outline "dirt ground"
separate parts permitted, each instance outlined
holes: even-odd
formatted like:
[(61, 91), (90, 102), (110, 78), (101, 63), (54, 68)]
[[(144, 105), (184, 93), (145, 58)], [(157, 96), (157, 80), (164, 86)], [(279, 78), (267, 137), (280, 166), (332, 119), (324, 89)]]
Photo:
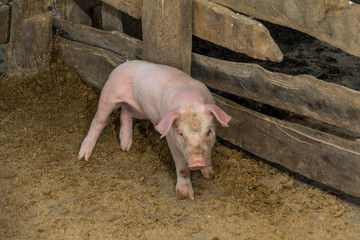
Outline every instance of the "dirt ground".
[(260, 161), (251, 159), (240, 152), (217, 143), (213, 150), (213, 161), (216, 174), (211, 180), (205, 180), (198, 171), (192, 172), (195, 200), (175, 200), (176, 172), (165, 141), (161, 140), (148, 121), (138, 121), (135, 125), (134, 144), (129, 153), (120, 151), (118, 135), (119, 125), (118, 113), (113, 115), (98, 142), (91, 158), (88, 162), (76, 160), (81, 141), (86, 134), (97, 106), (98, 94), (91, 88), (85, 85), (74, 72), (58, 62), (52, 64), (51, 71), (23, 80), (0, 77), (0, 239), (7, 239), (285, 239), (357, 239), (360, 234), (360, 207), (342, 200), (335, 196), (299, 181)]

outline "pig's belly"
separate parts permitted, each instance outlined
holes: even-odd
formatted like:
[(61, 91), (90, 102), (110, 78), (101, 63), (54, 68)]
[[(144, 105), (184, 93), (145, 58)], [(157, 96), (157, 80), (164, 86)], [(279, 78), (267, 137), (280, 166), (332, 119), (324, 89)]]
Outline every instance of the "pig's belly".
[(143, 113), (137, 110), (133, 107), (130, 105), (126, 103), (121, 103), (121, 107), (123, 108), (124, 106), (128, 112), (129, 112), (131, 116), (137, 119), (148, 119), (148, 117)]

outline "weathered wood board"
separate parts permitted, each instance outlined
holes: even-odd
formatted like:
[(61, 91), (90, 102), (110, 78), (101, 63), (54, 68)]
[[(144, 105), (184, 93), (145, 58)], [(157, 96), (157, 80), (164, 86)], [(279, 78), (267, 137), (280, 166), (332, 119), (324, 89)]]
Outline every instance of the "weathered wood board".
[[(208, 0), (193, 0), (193, 35), (234, 51), (246, 54), (251, 57), (264, 60), (268, 59), (272, 61), (279, 62), (283, 60), (283, 55), (281, 51), (270, 35), (267, 29), (259, 22), (235, 13), (229, 9), (217, 4), (209, 2)], [(141, 17), (142, 0), (128, 1), (123, 1), (103, 0), (108, 4), (121, 11), (127, 12), (127, 13), (136, 18), (140, 19)]]
[(142, 22), (143, 44), (143, 59), (153, 62), (165, 64), (175, 67), (189, 74), (190, 74), (192, 45), (192, 0), (162, 1), (144, 0), (142, 8)]
[(125, 34), (118, 31), (106, 31), (78, 24), (75, 24), (68, 21), (62, 20), (58, 18), (53, 18), (53, 26), (62, 31), (63, 35), (67, 38), (71, 40), (86, 44), (92, 45), (106, 49), (117, 53), (121, 55), (127, 55), (131, 57), (141, 56), (142, 48), (142, 41), (130, 37)]
[(259, 22), (240, 14), (236, 13), (225, 7), (208, 1), (209, 0), (194, 0), (193, 7), (193, 34), (198, 37), (237, 52), (243, 53), (253, 58), (265, 60), (270, 60), (276, 62), (281, 62), (283, 59), (283, 55), (277, 44), (275, 43), (266, 27)]
[[(70, 21), (74, 23), (81, 24), (89, 26), (92, 26), (92, 21), (90, 17), (86, 12), (85, 10), (81, 8), (75, 0), (58, 0), (56, 1), (57, 5), (57, 14), (59, 14), (60, 15), (62, 19)], [(81, 1), (78, 3), (82, 4), (87, 1)], [(91, 2), (92, 4), (92, 1), (88, 1)]]
[(103, 2), (131, 16), (137, 19), (139, 19), (141, 18), (142, 0), (100, 0)]
[(214, 95), (218, 106), (233, 117), (228, 128), (221, 128), (217, 129), (218, 135), (236, 145), (254, 154), (270, 161), (278, 163), (293, 171), (303, 174), (305, 176), (358, 197), (360, 197), (360, 142), (347, 140), (319, 131), (296, 124), (287, 122), (270, 117), (245, 108), (217, 95)]
[(110, 51), (100, 48), (76, 42), (64, 39), (60, 37), (57, 42), (59, 56), (63, 59), (64, 63), (76, 69), (81, 77), (89, 84), (97, 88), (102, 89), (103, 86), (112, 70), (117, 66), (125, 62), (131, 58), (125, 56), (121, 56)]
[(12, 11), (12, 16), (9, 42), (7, 47), (6, 62), (6, 76), (22, 78), (29, 76), (38, 72), (47, 70), (50, 66), (50, 59), (52, 35), (52, 21), (51, 12), (47, 12), (48, 0), (19, 0), (13, 2)]
[(8, 42), (9, 36), (10, 18), (10, 10), (11, 10), (10, 6), (7, 5), (5, 6), (0, 7), (0, 44), (5, 44)]
[(103, 3), (101, 7), (102, 28), (104, 30), (111, 31), (115, 30), (116, 31), (123, 32), (123, 28), (121, 18), (121, 12), (111, 6), (104, 3)]
[(265, 1), (261, 0), (209, 0), (215, 2), (239, 12), (261, 19), (298, 30), (308, 34), (316, 38), (339, 48), (349, 53), (360, 57), (360, 5), (348, 0), (269, 0)]
[(192, 76), (202, 81), (209, 87), (267, 104), (331, 124), (342, 127), (355, 132), (360, 133), (360, 92), (345, 87), (330, 83), (327, 83), (309, 75), (292, 76), (284, 74), (270, 72), (255, 64), (238, 63), (225, 61), (196, 54), (192, 54)]

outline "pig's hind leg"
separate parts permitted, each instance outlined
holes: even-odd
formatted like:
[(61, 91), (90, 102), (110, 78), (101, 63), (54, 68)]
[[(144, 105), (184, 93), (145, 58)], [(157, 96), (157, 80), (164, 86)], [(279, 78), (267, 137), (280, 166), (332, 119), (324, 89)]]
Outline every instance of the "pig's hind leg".
[(125, 104), (121, 106), (121, 110), (120, 121), (121, 123), (119, 136), (121, 148), (124, 151), (129, 151), (132, 145), (132, 125), (133, 127), (132, 112), (130, 108), (130, 107)]

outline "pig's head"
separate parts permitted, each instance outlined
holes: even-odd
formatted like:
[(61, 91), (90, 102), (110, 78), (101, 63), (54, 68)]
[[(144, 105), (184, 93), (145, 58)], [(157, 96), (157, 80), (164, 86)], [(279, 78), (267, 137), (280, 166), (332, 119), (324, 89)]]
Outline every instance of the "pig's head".
[(169, 134), (183, 154), (190, 170), (195, 170), (205, 168), (211, 164), (211, 151), (214, 145), (216, 137), (215, 128), (215, 119), (224, 127), (228, 127), (228, 123), (231, 118), (225, 112), (215, 105), (209, 104), (196, 106), (192, 105), (183, 108), (171, 110), (160, 122), (155, 128), (162, 134), (161, 138), (168, 134)]

